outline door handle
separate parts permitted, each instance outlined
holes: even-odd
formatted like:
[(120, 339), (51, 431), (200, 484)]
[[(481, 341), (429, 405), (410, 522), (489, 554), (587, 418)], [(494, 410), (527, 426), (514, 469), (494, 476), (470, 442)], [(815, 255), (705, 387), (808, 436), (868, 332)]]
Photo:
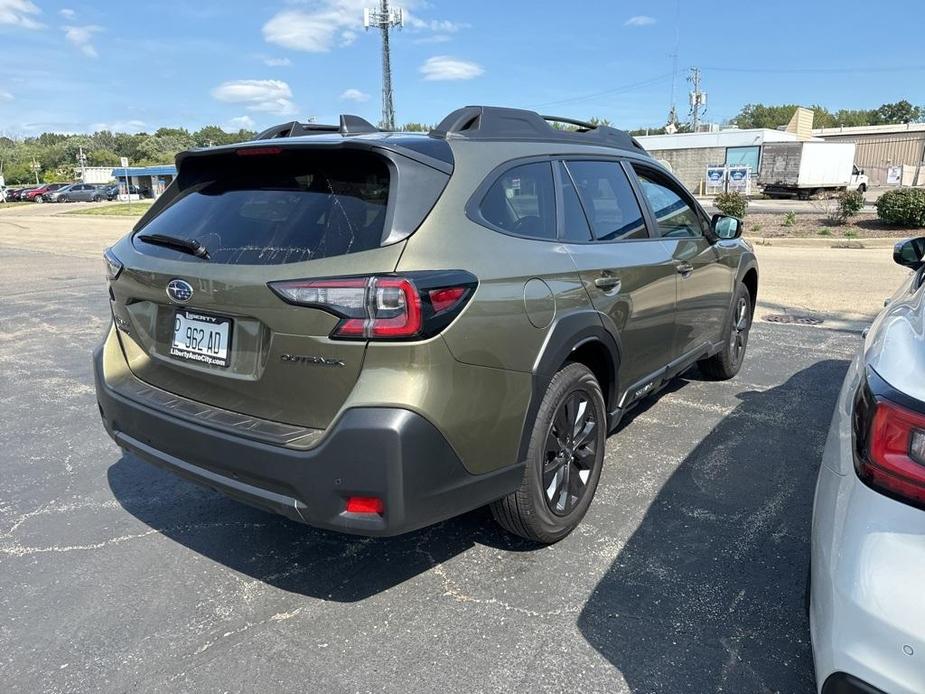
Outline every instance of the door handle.
[(594, 279), (594, 285), (599, 288), (609, 292), (619, 288), (621, 284), (621, 280), (616, 276), (608, 274), (604, 274)]
[(681, 274), (682, 278), (686, 278), (690, 276), (694, 269), (692, 265), (686, 262), (682, 262), (677, 265), (676, 269), (679, 274)]

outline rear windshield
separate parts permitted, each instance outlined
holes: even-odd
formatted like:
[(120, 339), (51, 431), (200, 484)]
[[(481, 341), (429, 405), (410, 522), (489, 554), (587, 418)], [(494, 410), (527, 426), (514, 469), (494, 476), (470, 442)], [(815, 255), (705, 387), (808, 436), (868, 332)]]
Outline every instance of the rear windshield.
[(187, 260), (194, 257), (171, 248), (143, 242), (137, 236), (155, 234), (196, 241), (206, 248), (211, 263), (240, 264), (282, 264), (347, 254), (378, 247), (382, 240), (389, 194), (389, 171), (382, 158), (365, 152), (285, 150), (281, 154), (261, 156), (224, 155), (211, 163), (190, 161), (192, 173), (181, 172), (179, 194), (169, 205), (137, 231), (135, 244), (147, 254)]

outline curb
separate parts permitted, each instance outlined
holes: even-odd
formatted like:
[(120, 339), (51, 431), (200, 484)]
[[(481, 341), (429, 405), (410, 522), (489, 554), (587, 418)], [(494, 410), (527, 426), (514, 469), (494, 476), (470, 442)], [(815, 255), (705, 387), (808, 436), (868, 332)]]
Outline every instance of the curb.
[(776, 247), (807, 248), (868, 249), (892, 249), (896, 243), (906, 237), (886, 238), (792, 238), (782, 237), (766, 238), (746, 237), (746, 240), (754, 246), (759, 247), (771, 246)]

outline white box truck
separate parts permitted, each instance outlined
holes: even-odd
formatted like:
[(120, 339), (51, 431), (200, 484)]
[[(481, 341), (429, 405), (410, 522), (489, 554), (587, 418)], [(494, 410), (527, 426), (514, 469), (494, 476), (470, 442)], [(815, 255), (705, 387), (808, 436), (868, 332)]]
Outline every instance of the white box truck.
[(762, 148), (759, 181), (765, 194), (771, 197), (796, 197), (807, 199), (817, 194), (853, 190), (865, 191), (868, 186), (867, 176), (854, 165), (855, 143), (846, 143), (805, 141), (799, 142), (765, 143)]

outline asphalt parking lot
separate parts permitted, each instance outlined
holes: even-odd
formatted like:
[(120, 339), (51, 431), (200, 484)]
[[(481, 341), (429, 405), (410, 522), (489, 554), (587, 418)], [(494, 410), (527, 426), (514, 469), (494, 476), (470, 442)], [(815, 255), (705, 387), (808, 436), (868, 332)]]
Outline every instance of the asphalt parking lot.
[(744, 370), (730, 383), (709, 383), (692, 371), (638, 409), (608, 441), (605, 470), (594, 504), (580, 529), (554, 547), (538, 547), (503, 534), (483, 510), (404, 537), (374, 541), (322, 532), (235, 503), (121, 454), (105, 435), (97, 414), (88, 357), (110, 320), (100, 261), (75, 234), (73, 242), (42, 250), (6, 242), (0, 250), (0, 444), (4, 453), (0, 492), (0, 678), (6, 691), (373, 691), (794, 692), (812, 691), (812, 663), (803, 604), (813, 486), (830, 415), (844, 371), (861, 341), (857, 332), (756, 323)]

